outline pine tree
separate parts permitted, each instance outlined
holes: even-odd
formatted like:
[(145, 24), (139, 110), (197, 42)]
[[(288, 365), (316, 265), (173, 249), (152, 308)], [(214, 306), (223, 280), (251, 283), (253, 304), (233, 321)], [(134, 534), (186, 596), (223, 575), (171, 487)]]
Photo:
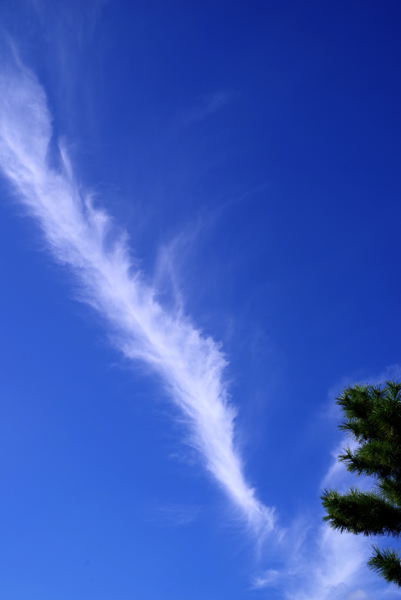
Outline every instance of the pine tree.
[[(401, 534), (401, 383), (388, 381), (384, 387), (356, 385), (345, 389), (335, 401), (343, 410), (343, 419), (338, 428), (348, 433), (358, 442), (357, 450), (353, 451), (348, 447), (338, 458), (347, 465), (347, 470), (358, 475), (367, 475), (374, 478), (375, 484), (372, 490), (367, 492), (352, 488), (345, 494), (341, 494), (336, 490), (324, 490), (322, 502), (326, 512), (324, 519), (335, 529), (368, 536), (373, 535), (383, 535), (397, 537)], [(388, 582), (392, 582), (401, 588), (401, 571), (400, 552), (389, 548), (382, 550), (377, 545), (373, 547), (373, 553), (367, 565)]]

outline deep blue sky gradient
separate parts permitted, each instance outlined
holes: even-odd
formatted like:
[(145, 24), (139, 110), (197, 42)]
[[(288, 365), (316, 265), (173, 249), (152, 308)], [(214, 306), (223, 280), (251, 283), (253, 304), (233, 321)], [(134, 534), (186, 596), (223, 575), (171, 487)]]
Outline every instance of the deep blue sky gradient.
[[(398, 2), (155, 2), (41, 2), (5, 1), (0, 10), (3, 49), (11, 40), (44, 87), (54, 119), (55, 138), (65, 138), (77, 174), (128, 233), (133, 252), (148, 280), (158, 282), (162, 302), (170, 303), (174, 286), (162, 265), (168, 248), (173, 263), (175, 282), (196, 325), (221, 343), (230, 363), (227, 371), (233, 403), (238, 407), (237, 433), (247, 476), (265, 504), (275, 506), (283, 528), (302, 517), (320, 522), (319, 486), (332, 461), (330, 454), (340, 439), (332, 399), (345, 383), (377, 378), (390, 367), (400, 365), (400, 249), (401, 8)], [(0, 405), (0, 597), (9, 600), (211, 600), (285, 597), (280, 589), (251, 590), (251, 575), (275, 562), (258, 558), (257, 550), (227, 509), (224, 495), (205, 472), (196, 453), (185, 445), (185, 428), (166, 399), (161, 384), (140, 366), (127, 365), (111, 345), (100, 318), (75, 300), (74, 280), (48, 256), (35, 223), (25, 217), (2, 179), (0, 210), (0, 334), (1, 338)]]

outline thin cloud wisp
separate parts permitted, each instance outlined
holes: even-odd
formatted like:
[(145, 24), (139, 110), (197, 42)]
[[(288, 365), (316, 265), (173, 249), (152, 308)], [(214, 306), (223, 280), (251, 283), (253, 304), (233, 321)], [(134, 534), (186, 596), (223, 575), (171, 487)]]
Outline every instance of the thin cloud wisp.
[(124, 355), (130, 359), (143, 361), (160, 376), (174, 402), (185, 416), (190, 426), (192, 444), (199, 450), (209, 472), (225, 491), (251, 528), (259, 533), (273, 529), (273, 510), (263, 505), (245, 480), (241, 459), (234, 445), (234, 427), (235, 411), (229, 401), (223, 377), (226, 361), (216, 342), (196, 329), (189, 318), (164, 309), (156, 299), (155, 290), (145, 282), (132, 263), (123, 235), (111, 243), (112, 219), (105, 211), (95, 206), (90, 195), (83, 192), (76, 180), (65, 148), (59, 144), (60, 165), (56, 169), (49, 164), (50, 145), (53, 134), (51, 120), (44, 91), (33, 73), (21, 64), (0, 73), (0, 167), (5, 177), (12, 186), (17, 198), (39, 223), (52, 254), (60, 262), (70, 267), (78, 278), (82, 291), (82, 298), (102, 315)]

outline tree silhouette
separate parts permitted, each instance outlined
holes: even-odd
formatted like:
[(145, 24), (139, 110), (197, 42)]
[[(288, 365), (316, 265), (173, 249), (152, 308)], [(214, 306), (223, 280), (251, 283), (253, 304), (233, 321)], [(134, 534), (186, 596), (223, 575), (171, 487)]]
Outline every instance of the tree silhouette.
[[(339, 429), (348, 433), (358, 442), (358, 448), (353, 452), (349, 447), (338, 458), (347, 465), (347, 470), (358, 475), (368, 475), (375, 479), (374, 489), (367, 492), (352, 488), (345, 494), (341, 494), (336, 490), (324, 490), (322, 502), (326, 512), (324, 519), (335, 529), (368, 536), (373, 535), (399, 536), (401, 532), (401, 383), (388, 381), (384, 387), (355, 385), (344, 389), (343, 393), (336, 399), (336, 403), (343, 409), (343, 419), (339, 425)], [(388, 582), (392, 582), (401, 588), (401, 575), (400, 552), (389, 548), (383, 550), (377, 545), (373, 545), (373, 554), (367, 564)]]

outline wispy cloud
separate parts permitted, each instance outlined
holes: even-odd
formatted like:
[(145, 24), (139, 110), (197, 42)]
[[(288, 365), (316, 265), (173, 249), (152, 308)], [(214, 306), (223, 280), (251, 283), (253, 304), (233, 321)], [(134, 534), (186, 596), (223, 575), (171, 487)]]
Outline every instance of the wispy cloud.
[[(200, 453), (209, 472), (223, 489), (251, 528), (259, 533), (273, 529), (273, 511), (260, 502), (244, 477), (242, 460), (234, 444), (234, 421), (236, 412), (229, 399), (223, 373), (226, 366), (226, 360), (218, 345), (212, 338), (204, 336), (181, 311), (166, 310), (156, 299), (156, 291), (148, 284), (131, 260), (125, 237), (114, 234), (112, 219), (104, 210), (95, 206), (94, 199), (77, 182), (65, 147), (59, 143), (59, 167), (54, 167), (57, 158), (51, 152), (52, 126), (44, 90), (33, 73), (17, 61), (11, 66), (2, 68), (0, 75), (0, 168), (20, 200), (40, 225), (53, 256), (73, 270), (80, 285), (81, 297), (103, 316), (118, 348), (129, 359), (142, 361), (160, 376), (171, 398), (185, 417), (191, 433), (190, 442)], [(222, 103), (218, 96), (213, 103)]]
[(231, 95), (226, 92), (221, 91), (206, 95), (191, 109), (186, 112), (183, 117), (183, 123), (188, 124), (194, 122), (200, 121), (204, 119), (222, 108), (227, 103), (231, 96)]
[(364, 571), (369, 553), (369, 544), (365, 538), (335, 531), (323, 524), (318, 530), (316, 538), (299, 552), (291, 560), (287, 573), (286, 590), (285, 597), (289, 600), (331, 600), (343, 598), (352, 598), (352, 594), (364, 587), (363, 583), (369, 578), (369, 574)]
[[(253, 579), (253, 589), (273, 588), (280, 591), (282, 598), (286, 600), (344, 600), (353, 598), (352, 594), (363, 592), (372, 575), (367, 571), (366, 562), (370, 553), (369, 542), (366, 538), (349, 534), (341, 534), (324, 524), (308, 523), (304, 518), (287, 531), (274, 549), (276, 567), (260, 573)], [(366, 595), (360, 598), (370, 598)]]
[(163, 526), (181, 527), (188, 525), (197, 519), (201, 511), (199, 506), (175, 503), (168, 503), (170, 504), (159, 505), (151, 507), (147, 510), (149, 519), (154, 522)]
[(269, 569), (254, 578), (253, 583), (253, 588), (258, 589), (267, 587), (271, 586), (280, 579), (280, 571), (273, 569)]
[[(321, 482), (319, 488), (322, 489), (334, 487), (335, 488), (339, 488), (341, 492), (345, 492), (350, 486), (355, 484), (355, 475), (348, 472), (344, 463), (338, 460), (338, 456), (343, 453), (344, 449), (349, 446), (353, 452), (357, 448), (358, 444), (356, 441), (350, 438), (344, 438), (331, 453), (332, 459), (332, 463)], [(364, 478), (359, 478), (359, 481), (366, 479)]]

